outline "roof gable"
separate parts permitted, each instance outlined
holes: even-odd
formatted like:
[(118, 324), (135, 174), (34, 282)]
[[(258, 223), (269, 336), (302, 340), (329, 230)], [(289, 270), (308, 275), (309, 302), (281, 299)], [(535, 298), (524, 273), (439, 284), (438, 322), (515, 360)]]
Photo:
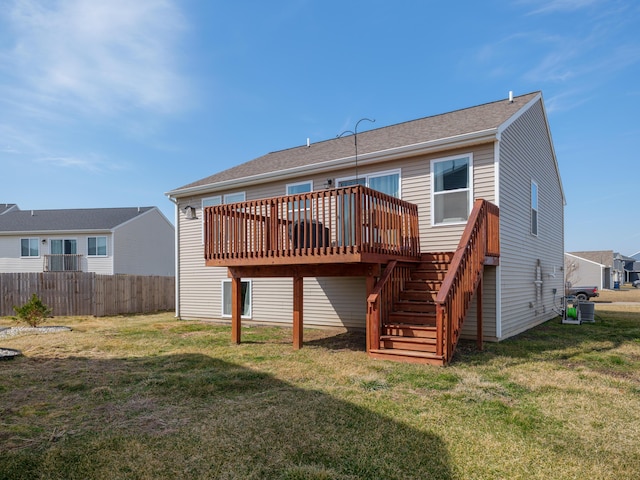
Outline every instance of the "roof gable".
[(156, 207), (126, 207), (121, 208), (71, 209), (49, 210), (20, 210), (8, 212), (0, 217), (0, 233), (22, 232), (87, 231), (100, 231), (111, 230), (119, 225), (131, 220)]
[[(461, 135), (496, 130), (541, 93), (534, 92), (513, 98), (513, 102), (502, 100), (477, 106), (358, 133), (358, 155), (364, 155), (396, 148), (445, 139), (454, 139)], [(353, 142), (350, 137), (341, 137), (294, 148), (273, 152), (183, 186), (168, 194), (178, 194), (183, 190), (189, 191), (196, 188), (295, 168), (318, 165), (324, 162), (352, 157), (354, 153)]]

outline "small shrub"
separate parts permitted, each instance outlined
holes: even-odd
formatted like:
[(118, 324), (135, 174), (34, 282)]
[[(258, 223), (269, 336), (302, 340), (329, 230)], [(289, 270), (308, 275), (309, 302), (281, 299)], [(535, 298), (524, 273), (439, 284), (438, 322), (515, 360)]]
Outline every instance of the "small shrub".
[(32, 327), (36, 327), (45, 321), (48, 316), (52, 314), (52, 309), (45, 305), (39, 297), (34, 293), (29, 301), (20, 307), (13, 306), (13, 308), (17, 315), (16, 321), (23, 321)]

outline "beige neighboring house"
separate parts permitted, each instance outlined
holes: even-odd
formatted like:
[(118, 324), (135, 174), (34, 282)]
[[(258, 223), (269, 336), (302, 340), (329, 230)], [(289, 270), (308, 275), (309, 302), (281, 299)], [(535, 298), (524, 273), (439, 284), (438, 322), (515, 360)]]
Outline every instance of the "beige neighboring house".
[(610, 289), (625, 282), (625, 259), (629, 258), (610, 250), (602, 251), (581, 251), (569, 252), (565, 254), (565, 263), (566, 281), (575, 286), (596, 286), (600, 289)]
[(90, 209), (20, 210), (16, 204), (0, 204), (0, 273), (47, 272), (89, 272), (108, 275), (120, 274), (170, 276), (175, 275), (175, 228), (157, 207), (94, 208)]
[(564, 285), (564, 193), (541, 92), (528, 94), (390, 126), (274, 152), (167, 192), (176, 205), (177, 317), (233, 322), (233, 340), (240, 341), (240, 322), (293, 326), (294, 346), (302, 346), (302, 324), (367, 330), (367, 350), (372, 357), (440, 364), (449, 362), (459, 336), (499, 341), (553, 318)]

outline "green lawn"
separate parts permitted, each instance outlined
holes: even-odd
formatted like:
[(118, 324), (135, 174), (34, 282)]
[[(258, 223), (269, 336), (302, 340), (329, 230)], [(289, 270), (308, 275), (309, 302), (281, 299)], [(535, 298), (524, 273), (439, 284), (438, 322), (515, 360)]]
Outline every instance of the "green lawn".
[[(0, 363), (0, 479), (179, 479), (183, 478), (258, 479), (474, 479), (573, 479), (640, 478), (640, 307), (616, 311), (599, 304), (596, 324), (562, 325), (556, 319), (507, 342), (487, 345), (484, 352), (477, 352), (472, 344), (462, 344), (452, 365), (443, 368), (370, 360), (363, 351), (364, 335), (342, 331), (305, 330), (305, 348), (293, 352), (289, 329), (257, 327), (243, 329), (243, 345), (230, 345), (229, 327), (175, 320), (171, 314), (101, 318), (57, 318), (47, 323), (73, 327), (73, 332), (0, 338), (0, 347), (22, 349), (24, 356)], [(0, 319), (0, 325), (11, 326), (9, 319)]]

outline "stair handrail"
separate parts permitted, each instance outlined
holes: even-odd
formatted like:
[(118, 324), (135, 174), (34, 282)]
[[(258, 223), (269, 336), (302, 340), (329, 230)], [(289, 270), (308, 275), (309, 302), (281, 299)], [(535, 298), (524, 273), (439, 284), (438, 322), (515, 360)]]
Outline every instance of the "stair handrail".
[(381, 325), (380, 310), (380, 297), (383, 290), (387, 285), (389, 281), (393, 276), (393, 272), (398, 264), (398, 260), (392, 260), (387, 265), (379, 280), (367, 298), (367, 319), (368, 325), (367, 334), (367, 351), (378, 349), (380, 344), (380, 329)]
[(499, 243), (497, 231), (488, 232), (489, 228), (497, 230), (500, 226), (497, 220), (499, 214), (498, 207), (483, 199), (476, 199), (472, 211), (435, 301), (436, 305), (436, 329), (437, 333), (436, 354), (443, 357), (445, 363), (450, 362), (459, 337), (463, 321), (474, 293), (481, 277), (486, 255), (499, 256)]

